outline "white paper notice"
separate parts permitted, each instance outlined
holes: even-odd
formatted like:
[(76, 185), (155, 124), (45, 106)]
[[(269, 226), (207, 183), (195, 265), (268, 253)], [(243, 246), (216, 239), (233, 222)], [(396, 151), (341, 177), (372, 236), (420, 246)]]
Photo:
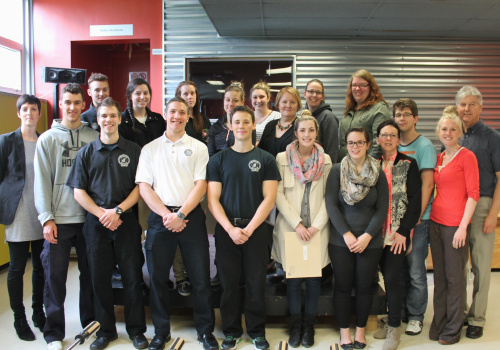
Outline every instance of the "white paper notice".
[(122, 24), (118, 25), (90, 25), (90, 37), (101, 36), (129, 36), (133, 35), (133, 24)]

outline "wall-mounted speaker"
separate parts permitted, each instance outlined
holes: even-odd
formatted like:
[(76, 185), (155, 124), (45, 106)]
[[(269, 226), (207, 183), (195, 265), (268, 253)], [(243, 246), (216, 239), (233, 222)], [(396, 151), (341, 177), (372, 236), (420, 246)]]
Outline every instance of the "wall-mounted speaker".
[(86, 84), (86, 69), (70, 68), (42, 67), (42, 81), (50, 83), (76, 83), (82, 85)]

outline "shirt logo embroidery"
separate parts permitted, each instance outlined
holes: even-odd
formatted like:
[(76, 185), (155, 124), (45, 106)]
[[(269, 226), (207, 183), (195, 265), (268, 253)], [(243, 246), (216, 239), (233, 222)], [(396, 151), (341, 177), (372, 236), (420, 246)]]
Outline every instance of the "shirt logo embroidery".
[(192, 150), (190, 149), (185, 149), (184, 154), (189, 157), (190, 156), (193, 154)]
[(129, 163), (130, 163), (130, 159), (128, 155), (124, 154), (123, 154), (118, 157), (118, 162), (121, 167), (128, 167)]
[(261, 163), (259, 161), (255, 160), (251, 160), (248, 165), (251, 171), (254, 172), (259, 172), (259, 171), (261, 167)]

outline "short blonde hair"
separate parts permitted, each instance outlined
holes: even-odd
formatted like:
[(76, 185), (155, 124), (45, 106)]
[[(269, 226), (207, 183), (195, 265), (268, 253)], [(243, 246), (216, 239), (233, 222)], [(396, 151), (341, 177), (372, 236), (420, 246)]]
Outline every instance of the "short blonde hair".
[(455, 122), (458, 127), (460, 131), (460, 134), (463, 135), (464, 126), (463, 121), (459, 118), (458, 111), (456, 107), (457, 106), (449, 105), (443, 110), (443, 113), (437, 124), (435, 132), (438, 134), (442, 123), (444, 120), (449, 119)]
[(280, 101), (284, 94), (285, 93), (290, 93), (298, 103), (298, 110), (302, 109), (301, 97), (299, 91), (296, 89), (290, 86), (281, 89), (278, 93), (276, 99), (276, 107), (277, 105), (279, 110), (279, 105)]

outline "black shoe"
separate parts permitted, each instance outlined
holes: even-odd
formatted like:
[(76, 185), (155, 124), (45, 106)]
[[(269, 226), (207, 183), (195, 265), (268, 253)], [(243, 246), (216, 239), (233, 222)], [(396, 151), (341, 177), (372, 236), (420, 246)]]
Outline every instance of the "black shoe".
[(353, 349), (353, 345), (352, 341), (351, 343), (344, 344), (340, 344), (340, 340), (339, 339), (339, 344), (342, 349), (345, 350), (351, 350)]
[(467, 328), (466, 333), (466, 337), (473, 339), (477, 339), (483, 336), (483, 327), (470, 325)]
[(39, 329), (43, 334), (43, 330), (46, 322), (46, 316), (44, 312), (42, 311), (38, 312), (33, 313), (32, 318), (33, 323), (35, 327), (39, 328)]
[(296, 348), (300, 346), (302, 337), (302, 331), (301, 333), (302, 325), (302, 317), (301, 313), (296, 315), (292, 315), (290, 316), (288, 321), (291, 327), (290, 330), (290, 334), (288, 342), (288, 345), (293, 348)]
[(192, 286), (189, 280), (185, 279), (187, 280), (178, 281), (177, 284), (177, 289), (178, 293), (182, 296), (187, 296), (191, 295), (192, 290)]
[(302, 341), (302, 346), (308, 348), (313, 346), (314, 344), (314, 335), (315, 333), (314, 328), (314, 324), (316, 320), (316, 319), (315, 315), (304, 314), (303, 330)]
[(360, 342), (358, 341), (354, 341), (353, 348), (356, 349), (363, 349), (365, 348), (367, 344), (365, 343)]
[(219, 349), (219, 345), (214, 335), (210, 333), (199, 335), (198, 336), (198, 340), (203, 346), (204, 350), (217, 350)]
[(169, 336), (159, 336), (155, 335), (149, 345), (148, 350), (163, 350), (165, 346), (165, 344), (171, 340), (171, 334), (167, 335)]
[(149, 344), (147, 338), (143, 335), (145, 334), (139, 334), (129, 338), (132, 340), (133, 344), (133, 346), (137, 349), (145, 349), (147, 348)]
[(107, 337), (101, 336), (103, 337), (98, 337), (90, 346), (90, 350), (102, 350), (106, 348), (109, 344), (111, 342), (118, 339), (117, 333), (111, 337)]
[(27, 321), (26, 318), (18, 318), (20, 319), (15, 319), (14, 326), (15, 329), (18, 336), (21, 340), (28, 341), (34, 341), (36, 338)]

